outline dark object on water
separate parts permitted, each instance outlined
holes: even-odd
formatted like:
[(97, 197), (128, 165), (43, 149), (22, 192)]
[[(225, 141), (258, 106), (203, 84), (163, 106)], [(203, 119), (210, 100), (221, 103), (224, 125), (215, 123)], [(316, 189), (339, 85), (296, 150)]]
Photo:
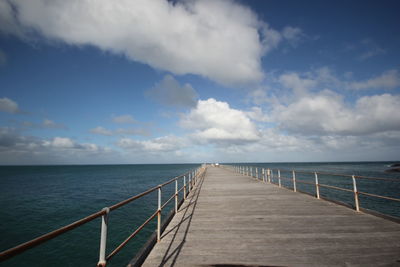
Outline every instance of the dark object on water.
[(400, 167), (400, 163), (395, 163), (390, 165), (391, 168), (396, 167)]
[(385, 170), (385, 173), (393, 173), (400, 172), (400, 167), (396, 168), (393, 168)]

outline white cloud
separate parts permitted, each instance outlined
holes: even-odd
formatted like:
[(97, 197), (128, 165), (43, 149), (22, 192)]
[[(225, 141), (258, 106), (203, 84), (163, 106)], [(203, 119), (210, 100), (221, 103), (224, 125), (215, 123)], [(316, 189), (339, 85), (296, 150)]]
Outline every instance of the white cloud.
[(255, 125), (243, 111), (231, 108), (228, 103), (218, 101), (212, 98), (205, 100), (199, 100), (197, 106), (181, 118), (180, 125), (185, 128), (195, 130), (192, 136), (196, 141), (207, 141), (213, 143), (240, 143), (253, 142), (259, 140), (260, 136), (258, 131)]
[(8, 98), (4, 97), (5, 98), (0, 98), (0, 111), (6, 112), (9, 113), (19, 113), (20, 111), (17, 103), (14, 101)]
[(168, 136), (160, 137), (148, 140), (136, 140), (129, 138), (123, 138), (118, 141), (117, 144), (119, 147), (130, 150), (142, 152), (175, 152), (185, 147), (186, 143), (185, 139), (170, 135), (172, 136)]
[(303, 96), (307, 94), (310, 89), (314, 88), (317, 84), (317, 83), (314, 79), (304, 78), (300, 77), (299, 74), (292, 72), (293, 73), (288, 73), (282, 74), (279, 78), (279, 82), (286, 88), (292, 89), (294, 94), (297, 96)]
[(67, 127), (63, 124), (57, 123), (53, 121), (48, 119), (44, 119), (42, 125), (42, 127), (46, 128), (59, 129), (66, 129)]
[(184, 84), (182, 87), (176, 79), (170, 75), (166, 75), (160, 83), (158, 83), (152, 88), (145, 92), (146, 95), (160, 103), (167, 105), (174, 106), (193, 107), (196, 105), (196, 101), (198, 97), (197, 93), (190, 84)]
[(133, 135), (144, 136), (148, 136), (151, 134), (150, 131), (144, 128), (119, 128), (114, 131), (114, 134), (125, 135)]
[(251, 119), (255, 121), (262, 122), (271, 122), (271, 118), (266, 114), (263, 111), (260, 107), (252, 107), (250, 111), (245, 112), (247, 116)]
[(76, 147), (75, 143), (69, 138), (59, 137), (55, 137), (52, 141), (46, 142), (45, 145), (47, 145), (58, 148), (72, 148)]
[(371, 96), (365, 96), (358, 99), (352, 108), (346, 105), (341, 96), (329, 91), (325, 91), (316, 95), (311, 95), (301, 98), (287, 106), (281, 105), (274, 110), (272, 117), (279, 124), (281, 128), (292, 133), (297, 133), (307, 135), (328, 135), (332, 134), (345, 135), (366, 135), (379, 132), (392, 131), (400, 131), (400, 117), (393, 114), (400, 114), (400, 96), (387, 94)]
[(89, 130), (90, 133), (107, 136), (122, 135), (135, 135), (148, 136), (151, 134), (150, 133), (147, 129), (141, 128), (119, 128), (115, 130), (110, 130), (100, 126), (94, 128)]
[(399, 88), (400, 86), (400, 76), (398, 71), (396, 70), (388, 70), (383, 73), (379, 76), (374, 77), (370, 79), (363, 81), (352, 82), (349, 84), (349, 88), (352, 89), (358, 90), (369, 89), (392, 89)]
[(297, 46), (298, 44), (304, 36), (304, 34), (302, 30), (300, 28), (296, 27), (287, 26), (283, 29), (282, 34), (283, 38), (284, 38), (289, 41), (289, 43), (293, 46)]
[(7, 127), (0, 127), (0, 164), (71, 164), (94, 163), (102, 163), (118, 162), (119, 155), (107, 147), (102, 147), (98, 145), (90, 143), (80, 143), (68, 137), (56, 137), (49, 139), (22, 135), (16, 129)]
[[(0, 29), (4, 32), (27, 36), (30, 32), (35, 31), (50, 39), (58, 40), (75, 45), (91, 45), (110, 52), (124, 55), (130, 59), (147, 64), (157, 69), (167, 70), (178, 75), (190, 73), (201, 75), (223, 84), (238, 84), (260, 81), (263, 77), (261, 58), (265, 53), (276, 47), (282, 38), (280, 33), (258, 19), (257, 15), (250, 9), (234, 1), (211, 0), (172, 2), (164, 0), (123, 0), (113, 1), (103, 0), (93, 1), (85, 0), (55, 1), (37, 0), (11, 0), (1, 2), (2, 25)], [(14, 14), (11, 4), (18, 10)]]
[(373, 57), (387, 53), (386, 52), (386, 50), (380, 47), (376, 42), (369, 38), (365, 39), (360, 42), (360, 46), (364, 51), (359, 57), (358, 59), (362, 61), (366, 60)]
[(125, 124), (131, 124), (136, 123), (136, 121), (132, 116), (127, 114), (127, 115), (114, 116), (112, 119), (112, 120), (114, 123)]
[(104, 127), (99, 126), (97, 127), (89, 130), (89, 131), (94, 134), (109, 136), (113, 135), (113, 132), (110, 130), (105, 129)]

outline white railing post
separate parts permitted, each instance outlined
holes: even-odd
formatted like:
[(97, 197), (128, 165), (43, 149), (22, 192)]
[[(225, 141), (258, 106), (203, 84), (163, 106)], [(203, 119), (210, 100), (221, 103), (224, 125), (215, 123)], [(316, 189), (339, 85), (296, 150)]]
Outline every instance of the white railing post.
[(267, 178), (269, 183), (271, 183), (270, 174), (270, 170), (268, 167), (267, 172)]
[(102, 210), (106, 212), (105, 213), (102, 217), (101, 222), (101, 233), (100, 244), (99, 257), (99, 261), (97, 265), (99, 267), (105, 267), (106, 265), (106, 250), (107, 236), (108, 220), (110, 209), (107, 207)]
[(316, 194), (317, 199), (320, 199), (320, 192), (319, 187), (318, 174), (315, 172), (314, 171), (315, 178)]
[(292, 172), (293, 182), (293, 191), (296, 192), (297, 192), (296, 183), (296, 177), (294, 169)]
[(271, 179), (271, 183), (273, 183), (273, 177), (274, 179), (273, 173), (273, 169), (271, 169), (271, 177), (270, 181)]
[(157, 221), (157, 242), (160, 242), (161, 238), (161, 186), (159, 186), (158, 189), (158, 204)]
[(190, 193), (191, 189), (191, 183), (192, 173), (190, 171), (189, 176), (188, 180), (189, 178), (188, 183), (188, 193)]
[(250, 167), (250, 177), (253, 177), (253, 167)]
[(357, 212), (359, 212), (360, 211), (359, 204), (358, 192), (356, 182), (355, 176), (353, 174), (352, 178), (353, 182), (353, 188), (355, 203), (355, 207)]
[(281, 186), (281, 176), (279, 168), (278, 170), (278, 182), (280, 188)]
[(255, 173), (257, 174), (255, 174), (257, 181), (258, 179), (258, 167), (256, 167), (256, 172)]
[(262, 168), (262, 177), (264, 184), (265, 182), (265, 168)]
[(186, 200), (186, 193), (187, 195), (186, 190), (186, 175), (184, 175), (184, 186), (183, 190), (184, 194), (184, 200)]
[(178, 179), (176, 179), (175, 182), (175, 213), (178, 213), (178, 200), (179, 202), (178, 195)]

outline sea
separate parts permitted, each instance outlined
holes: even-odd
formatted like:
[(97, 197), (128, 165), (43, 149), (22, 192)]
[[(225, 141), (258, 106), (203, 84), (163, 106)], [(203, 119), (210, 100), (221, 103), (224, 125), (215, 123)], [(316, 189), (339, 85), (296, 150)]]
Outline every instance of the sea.
[[(95, 165), (29, 166), (0, 166), (0, 251), (10, 248), (73, 222), (171, 179), (200, 166), (200, 164), (146, 164), (142, 165)], [(101, 219), (96, 219), (86, 224), (1, 263), (0, 266), (95, 266), (98, 261)], [(237, 163), (233, 165), (251, 166), (261, 168), (281, 169), (281, 177), (291, 178), (292, 170), (307, 172), (318, 171), (322, 172), (388, 178), (395, 181), (357, 179), (357, 190), (396, 198), (400, 198), (400, 173), (385, 173), (394, 162), (327, 162), (323, 163)], [(108, 254), (123, 241), (157, 209), (157, 191), (110, 212), (107, 245)], [(153, 220), (115, 256), (108, 262), (107, 266), (126, 266), (156, 229), (156, 220)], [(400, 202), (360, 196), (361, 206), (391, 216), (400, 218)], [(328, 175), (319, 175), (319, 183), (352, 189), (352, 178)], [(353, 206), (354, 199), (351, 193), (321, 188), (321, 195)], [(163, 202), (173, 194), (175, 185), (171, 184), (162, 190)], [(298, 183), (297, 189), (314, 194), (315, 186)], [(311, 174), (298, 173), (296, 179), (313, 182), (315, 177)], [(172, 201), (163, 212), (163, 218), (173, 207)], [(291, 188), (292, 184), (290, 180), (281, 180), (284, 186)], [(275, 171), (274, 181), (277, 182)], [(274, 203), (264, 203), (269, 206)], [(182, 187), (182, 180), (178, 186)]]

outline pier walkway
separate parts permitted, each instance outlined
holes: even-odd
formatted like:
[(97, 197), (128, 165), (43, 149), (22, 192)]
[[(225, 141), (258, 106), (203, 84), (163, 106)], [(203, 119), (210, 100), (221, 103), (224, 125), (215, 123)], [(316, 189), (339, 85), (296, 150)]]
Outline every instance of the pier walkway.
[(199, 182), (183, 204), (164, 232), (160, 242), (156, 244), (142, 266), (400, 266), (400, 224), (371, 215), (355, 211), (339, 205), (262, 182), (220, 167), (208, 167), (204, 179)]

